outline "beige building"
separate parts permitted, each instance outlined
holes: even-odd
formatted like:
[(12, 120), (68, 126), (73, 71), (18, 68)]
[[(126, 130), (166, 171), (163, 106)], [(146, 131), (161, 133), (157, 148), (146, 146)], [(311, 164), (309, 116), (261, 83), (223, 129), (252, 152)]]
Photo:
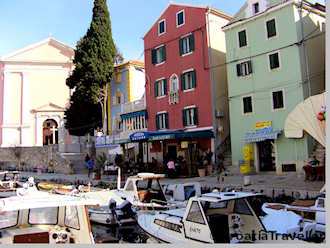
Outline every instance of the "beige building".
[(74, 55), (74, 49), (52, 38), (48, 38), (40, 42), (31, 45), (0, 58), (0, 147), (22, 146), (26, 147), (35, 146), (40, 146), (57, 143), (64, 144), (70, 142), (70, 138), (64, 128), (64, 124), (63, 120), (65, 108), (69, 101), (70, 95), (70, 91), (66, 84), (66, 79), (72, 69), (72, 59)]

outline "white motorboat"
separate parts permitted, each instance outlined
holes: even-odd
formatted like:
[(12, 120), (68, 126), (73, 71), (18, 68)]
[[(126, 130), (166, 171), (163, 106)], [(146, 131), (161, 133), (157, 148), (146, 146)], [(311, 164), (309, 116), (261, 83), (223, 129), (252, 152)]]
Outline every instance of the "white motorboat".
[(18, 196), (14, 196), (6, 198), (0, 200), (0, 244), (30, 243), (38, 243), (61, 244), (67, 243), (84, 244), (94, 244), (94, 239), (91, 230), (90, 222), (87, 212), (87, 206), (95, 205), (99, 205), (100, 202), (82, 197), (52, 194), (47, 192), (42, 192), (24, 187), (18, 191)]
[[(314, 232), (325, 233), (325, 212), (326, 214), (325, 207), (325, 192), (321, 192), (319, 196), (318, 196), (316, 200), (296, 200), (290, 204), (270, 203), (265, 203), (262, 207), (263, 211), (270, 216), (275, 215), (279, 213), (283, 213), (287, 212), (296, 214), (298, 216), (303, 219), (303, 223), (301, 225), (309, 226), (309, 229)], [(294, 226), (292, 230), (296, 230)], [(303, 226), (299, 227), (303, 229)]]
[(149, 235), (151, 239), (160, 242), (179, 244), (182, 243), (231, 243), (268, 242), (289, 242), (290, 240), (283, 239), (281, 235), (277, 235), (267, 232), (259, 216), (261, 215), (262, 195), (253, 193), (241, 192), (213, 192), (190, 198), (186, 207), (187, 208), (173, 209), (165, 211), (143, 212), (138, 212), (137, 220), (140, 227)]
[(16, 189), (21, 187), (22, 186), (20, 182), (19, 181), (19, 172), (17, 171), (1, 171), (0, 174), (0, 198), (3, 198), (16, 195)]

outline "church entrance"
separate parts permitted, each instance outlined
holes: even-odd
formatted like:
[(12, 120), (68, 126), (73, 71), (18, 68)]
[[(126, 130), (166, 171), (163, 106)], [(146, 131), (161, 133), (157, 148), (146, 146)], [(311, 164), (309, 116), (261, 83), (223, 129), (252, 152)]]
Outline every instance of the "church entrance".
[(58, 125), (56, 121), (52, 119), (48, 119), (43, 122), (43, 143), (44, 147), (46, 145), (58, 144)]

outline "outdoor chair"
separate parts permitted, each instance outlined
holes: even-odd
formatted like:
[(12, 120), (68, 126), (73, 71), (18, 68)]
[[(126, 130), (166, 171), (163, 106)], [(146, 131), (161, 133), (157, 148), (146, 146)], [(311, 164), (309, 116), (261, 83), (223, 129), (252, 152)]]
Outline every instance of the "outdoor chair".
[(311, 180), (312, 176), (313, 176), (312, 173), (312, 167), (308, 165), (306, 165), (303, 167), (305, 174), (305, 179), (306, 181)]
[(316, 167), (316, 180), (324, 180), (325, 178), (325, 166), (320, 166)]

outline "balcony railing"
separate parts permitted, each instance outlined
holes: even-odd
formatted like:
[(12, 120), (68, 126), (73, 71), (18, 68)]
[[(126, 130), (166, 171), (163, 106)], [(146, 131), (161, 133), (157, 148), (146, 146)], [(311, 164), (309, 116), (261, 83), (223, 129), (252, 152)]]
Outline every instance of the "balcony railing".
[(169, 104), (175, 104), (179, 103), (179, 92), (177, 91), (170, 91), (169, 96)]
[(142, 99), (140, 100), (139, 100), (131, 102), (126, 103), (122, 105), (122, 111), (120, 112), (124, 113), (128, 113), (137, 111), (145, 109), (145, 104), (143, 99)]

